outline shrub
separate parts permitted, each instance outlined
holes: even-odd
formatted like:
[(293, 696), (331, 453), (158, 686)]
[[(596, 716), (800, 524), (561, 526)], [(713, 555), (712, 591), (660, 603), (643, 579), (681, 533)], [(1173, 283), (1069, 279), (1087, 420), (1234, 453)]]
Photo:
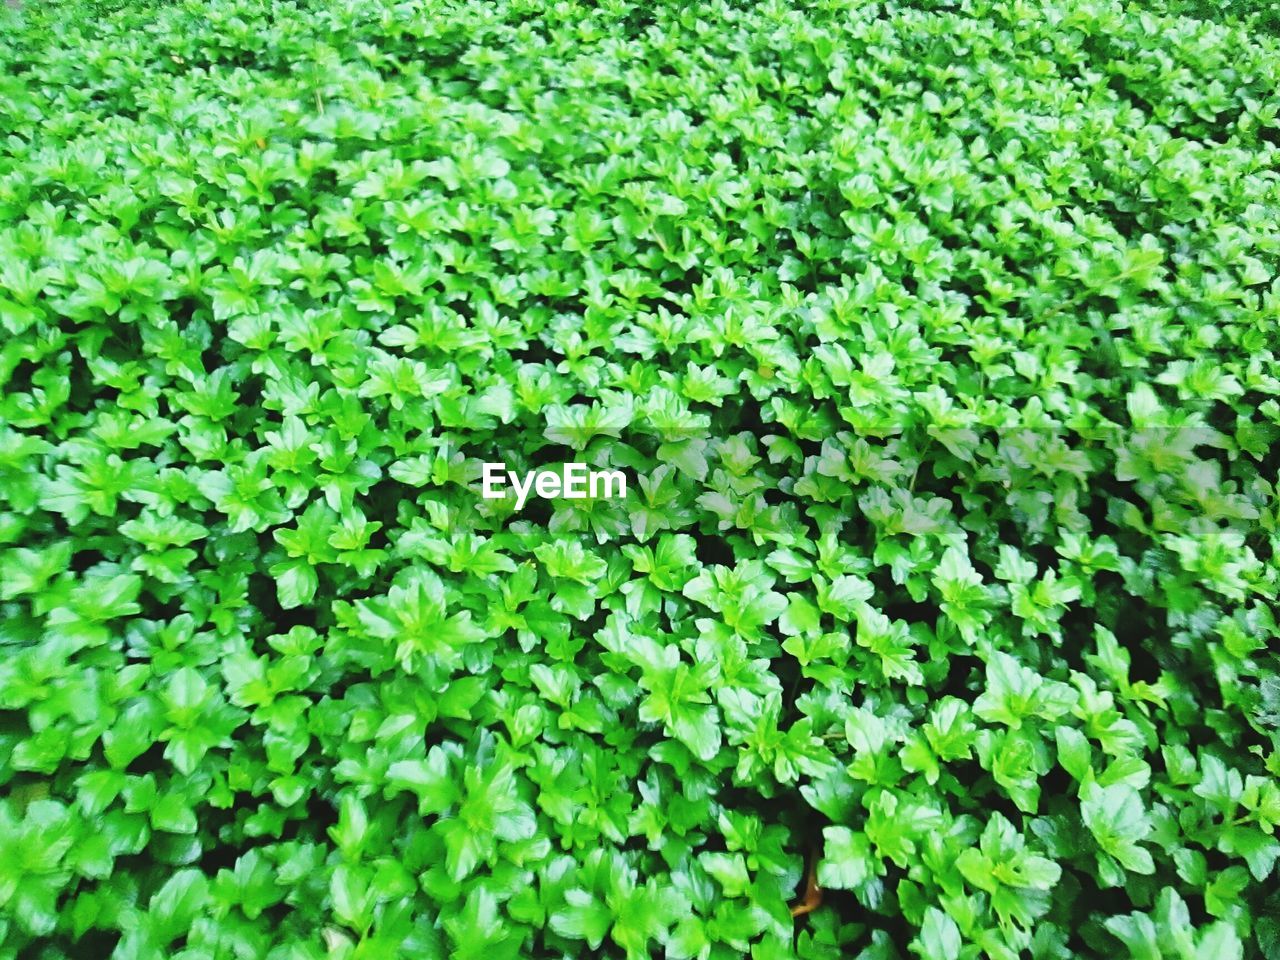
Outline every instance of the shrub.
[[(1277, 957), (1280, 690), (1276, 620), (1280, 305), (1279, 44), (1230, 27), (1140, 13), (1098, 0), (896, 3), (258, 2), (233, 0), (105, 11), (41, 4), (3, 15), (0, 180), (0, 958), (636, 958)], [(523, 470), (573, 461), (628, 473), (626, 499), (498, 501), (479, 496), (481, 463)]]
[(1163, 14), (1190, 17), (1207, 20), (1231, 23), (1250, 31), (1257, 31), (1274, 35), (1280, 34), (1280, 10), (1269, 0), (1188, 0), (1160, 0), (1148, 8)]

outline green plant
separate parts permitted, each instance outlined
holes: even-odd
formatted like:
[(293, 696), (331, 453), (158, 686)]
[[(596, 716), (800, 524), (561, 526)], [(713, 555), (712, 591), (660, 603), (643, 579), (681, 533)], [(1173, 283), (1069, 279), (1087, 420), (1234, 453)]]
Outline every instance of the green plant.
[(1153, 9), (1167, 15), (1194, 17), (1198, 19), (1231, 23), (1249, 31), (1257, 31), (1275, 35), (1280, 33), (1280, 13), (1274, 4), (1263, 0), (1182, 0), (1160, 0), (1153, 4), (1142, 4), (1146, 9)]
[[(1276, 628), (1280, 341), (1280, 44), (1230, 26), (1150, 15), (1100, 0), (638, 4), (488, 0), (298, 3), (229, 0), (109, 11), (53, 4), (0, 15), (0, 789), (0, 958), (672, 958), (1277, 957), (1280, 693)], [(624, 500), (483, 500), (480, 465), (497, 460), (519, 473), (572, 460), (630, 475)], [(792, 918), (811, 859), (822, 905)]]

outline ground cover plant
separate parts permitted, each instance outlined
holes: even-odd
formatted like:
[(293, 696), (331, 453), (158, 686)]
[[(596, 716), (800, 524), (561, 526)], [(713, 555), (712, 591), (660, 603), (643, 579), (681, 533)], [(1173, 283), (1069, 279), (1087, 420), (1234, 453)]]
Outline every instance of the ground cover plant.
[(1159, 0), (1150, 7), (1162, 13), (1231, 23), (1251, 32), (1259, 32), (1280, 36), (1280, 12), (1273, 3), (1262, 0), (1226, 0), (1220, 3), (1213, 3), (1208, 0)]
[[(219, 2), (152, 6), (32, 4), (0, 16), (0, 958), (239, 958), (1069, 958), (1220, 959), (1280, 956), (1277, 563), (1280, 414), (1280, 44), (1240, 29), (1094, 0), (905, 3)], [(476, 482), (487, 460), (520, 470), (572, 461), (627, 471), (623, 500), (484, 501)]]

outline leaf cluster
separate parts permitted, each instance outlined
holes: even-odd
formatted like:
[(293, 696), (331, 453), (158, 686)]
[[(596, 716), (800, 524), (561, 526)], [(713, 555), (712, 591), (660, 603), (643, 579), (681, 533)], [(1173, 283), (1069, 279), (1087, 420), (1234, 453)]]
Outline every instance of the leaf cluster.
[[(1228, 25), (1164, 16), (1106, 0), (642, 2), (191, 0), (117, 9), (34, 4), (0, 14), (0, 957), (131, 959), (752, 958), (1279, 957), (1280, 503), (1280, 42)], [(516, 472), (576, 460), (634, 478), (625, 500), (490, 501), (479, 498), (480, 464), (499, 459)], [(812, 860), (823, 906), (791, 918)]]

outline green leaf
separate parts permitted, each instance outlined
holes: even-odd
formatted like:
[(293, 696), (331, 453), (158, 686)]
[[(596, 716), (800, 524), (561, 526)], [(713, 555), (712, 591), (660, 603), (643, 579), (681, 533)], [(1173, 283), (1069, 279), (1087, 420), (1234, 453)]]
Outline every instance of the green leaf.
[(585, 890), (570, 890), (565, 893), (565, 904), (549, 916), (549, 926), (558, 935), (572, 939), (585, 941), (592, 950), (598, 949), (606, 936), (613, 921), (612, 912)]
[(278, 601), (283, 609), (294, 609), (308, 604), (315, 595), (319, 582), (315, 569), (303, 561), (296, 561), (291, 563), (273, 566), (271, 571), (276, 578), (276, 582)]
[(870, 842), (864, 833), (856, 833), (847, 827), (829, 826), (823, 829), (824, 844), (823, 857), (818, 866), (817, 877), (820, 886), (827, 889), (857, 889), (879, 872), (872, 854)]
[(926, 911), (919, 935), (909, 948), (923, 960), (953, 960), (961, 955), (962, 941), (959, 928), (953, 919), (938, 909), (931, 907)]
[(1140, 845), (1152, 831), (1152, 823), (1137, 791), (1124, 783), (1103, 787), (1094, 783), (1085, 783), (1081, 789), (1081, 813), (1085, 824), (1103, 852), (1112, 855), (1126, 869), (1141, 874), (1151, 874), (1156, 870), (1151, 853)]

